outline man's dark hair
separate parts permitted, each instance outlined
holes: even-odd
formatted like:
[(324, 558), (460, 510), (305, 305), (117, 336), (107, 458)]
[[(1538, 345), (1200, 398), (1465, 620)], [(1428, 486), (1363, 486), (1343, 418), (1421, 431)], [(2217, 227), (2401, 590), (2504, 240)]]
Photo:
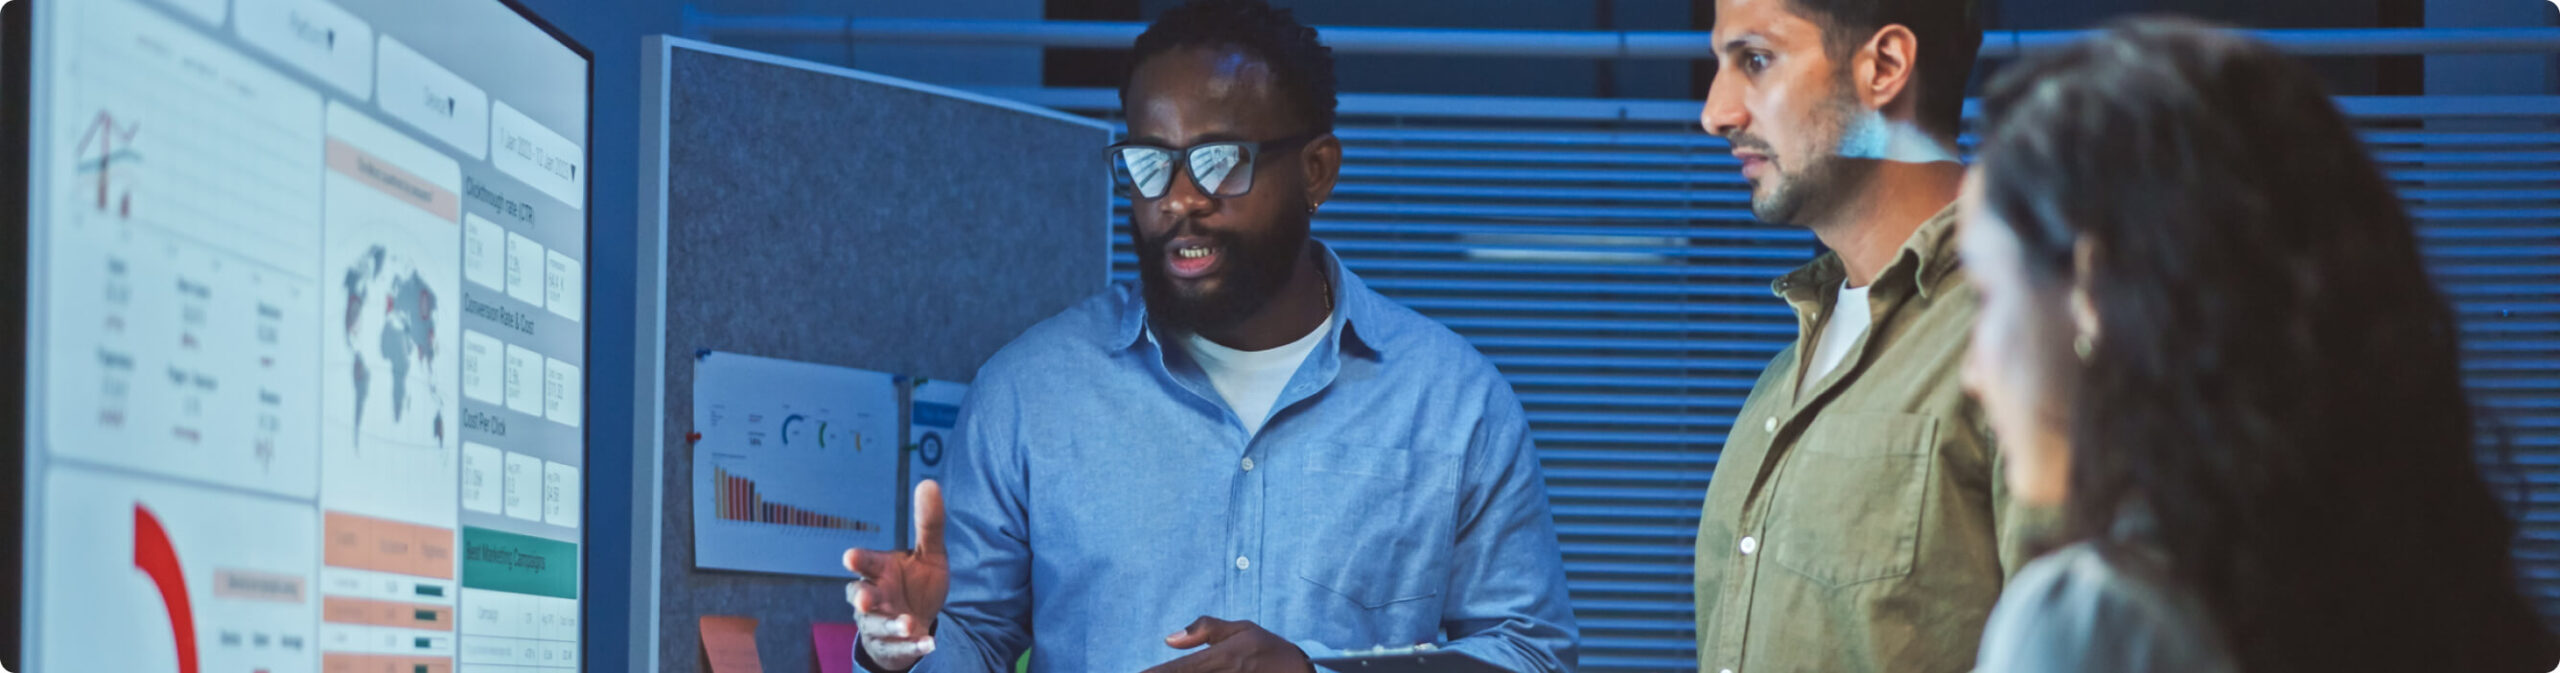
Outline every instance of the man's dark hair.
[(1885, 26), (1899, 24), (1911, 30), (1918, 42), (1916, 80), (1918, 121), (1926, 131), (1952, 138), (1959, 132), (1964, 94), (1982, 39), (1982, 25), (1975, 0), (1790, 0), (1790, 6), (1822, 27), (1825, 47), (1836, 58), (1844, 57)]
[(1132, 77), (1125, 79), (1121, 94), (1126, 101), (1127, 83), (1148, 59), (1173, 50), (1196, 47), (1237, 48), (1267, 64), (1275, 77), (1275, 83), (1300, 122), (1310, 126), (1303, 132), (1331, 132), (1334, 126), (1337, 92), (1331, 49), (1320, 42), (1316, 30), (1298, 22), (1290, 10), (1271, 7), (1262, 0), (1194, 0), (1164, 12), (1135, 42), (1130, 63)]

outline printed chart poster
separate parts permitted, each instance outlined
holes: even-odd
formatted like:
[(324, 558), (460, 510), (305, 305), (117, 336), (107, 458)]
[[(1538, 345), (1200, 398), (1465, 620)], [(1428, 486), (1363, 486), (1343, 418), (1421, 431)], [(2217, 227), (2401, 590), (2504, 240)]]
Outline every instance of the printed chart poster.
[(892, 374), (706, 350), (694, 369), (693, 431), (700, 435), (693, 448), (695, 566), (701, 568), (849, 578), (840, 562), (846, 548), (894, 549), (898, 503), (899, 379)]
[(951, 450), (955, 443), (954, 433), (960, 407), (968, 392), (968, 384), (939, 380), (924, 380), (917, 383), (912, 394), (909, 437), (910, 446), (907, 493), (911, 493), (914, 486), (925, 479), (942, 480)]

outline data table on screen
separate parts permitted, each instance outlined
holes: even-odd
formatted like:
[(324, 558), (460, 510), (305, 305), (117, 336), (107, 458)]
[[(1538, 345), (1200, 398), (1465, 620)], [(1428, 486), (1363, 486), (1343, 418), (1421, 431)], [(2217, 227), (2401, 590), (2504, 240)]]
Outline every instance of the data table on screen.
[(587, 200), (591, 55), (507, 0), (35, 0), (30, 94), (29, 117), (27, 374), (23, 471), (29, 541), (22, 635), (33, 670), (457, 673), (579, 670), (583, 647)]

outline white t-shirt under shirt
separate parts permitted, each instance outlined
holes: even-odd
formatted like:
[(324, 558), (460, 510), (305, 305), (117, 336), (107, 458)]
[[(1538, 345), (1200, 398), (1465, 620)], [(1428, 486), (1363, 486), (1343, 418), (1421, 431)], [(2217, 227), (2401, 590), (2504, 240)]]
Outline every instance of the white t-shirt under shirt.
[(1206, 373), (1214, 387), (1242, 422), (1250, 435), (1257, 434), (1268, 419), (1278, 396), (1300, 366), (1327, 333), (1334, 317), (1331, 313), (1310, 333), (1290, 343), (1263, 351), (1244, 351), (1220, 345), (1195, 333), (1185, 336), (1183, 341), (1189, 352)]
[(1851, 348), (1872, 323), (1872, 309), (1868, 299), (1872, 284), (1866, 287), (1850, 288), (1844, 279), (1829, 312), (1831, 316), (1816, 338), (1810, 366), (1800, 380), (1797, 394), (1800, 399), (1814, 390), (1815, 384), (1823, 379), (1843, 361)]

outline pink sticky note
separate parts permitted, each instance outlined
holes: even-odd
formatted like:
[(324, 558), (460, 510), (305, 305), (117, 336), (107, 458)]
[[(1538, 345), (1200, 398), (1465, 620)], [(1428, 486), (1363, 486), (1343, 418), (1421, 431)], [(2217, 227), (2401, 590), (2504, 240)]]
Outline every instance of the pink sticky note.
[(858, 644), (858, 626), (848, 623), (812, 622), (813, 638), (820, 673), (855, 673), (854, 654), (853, 649)]

